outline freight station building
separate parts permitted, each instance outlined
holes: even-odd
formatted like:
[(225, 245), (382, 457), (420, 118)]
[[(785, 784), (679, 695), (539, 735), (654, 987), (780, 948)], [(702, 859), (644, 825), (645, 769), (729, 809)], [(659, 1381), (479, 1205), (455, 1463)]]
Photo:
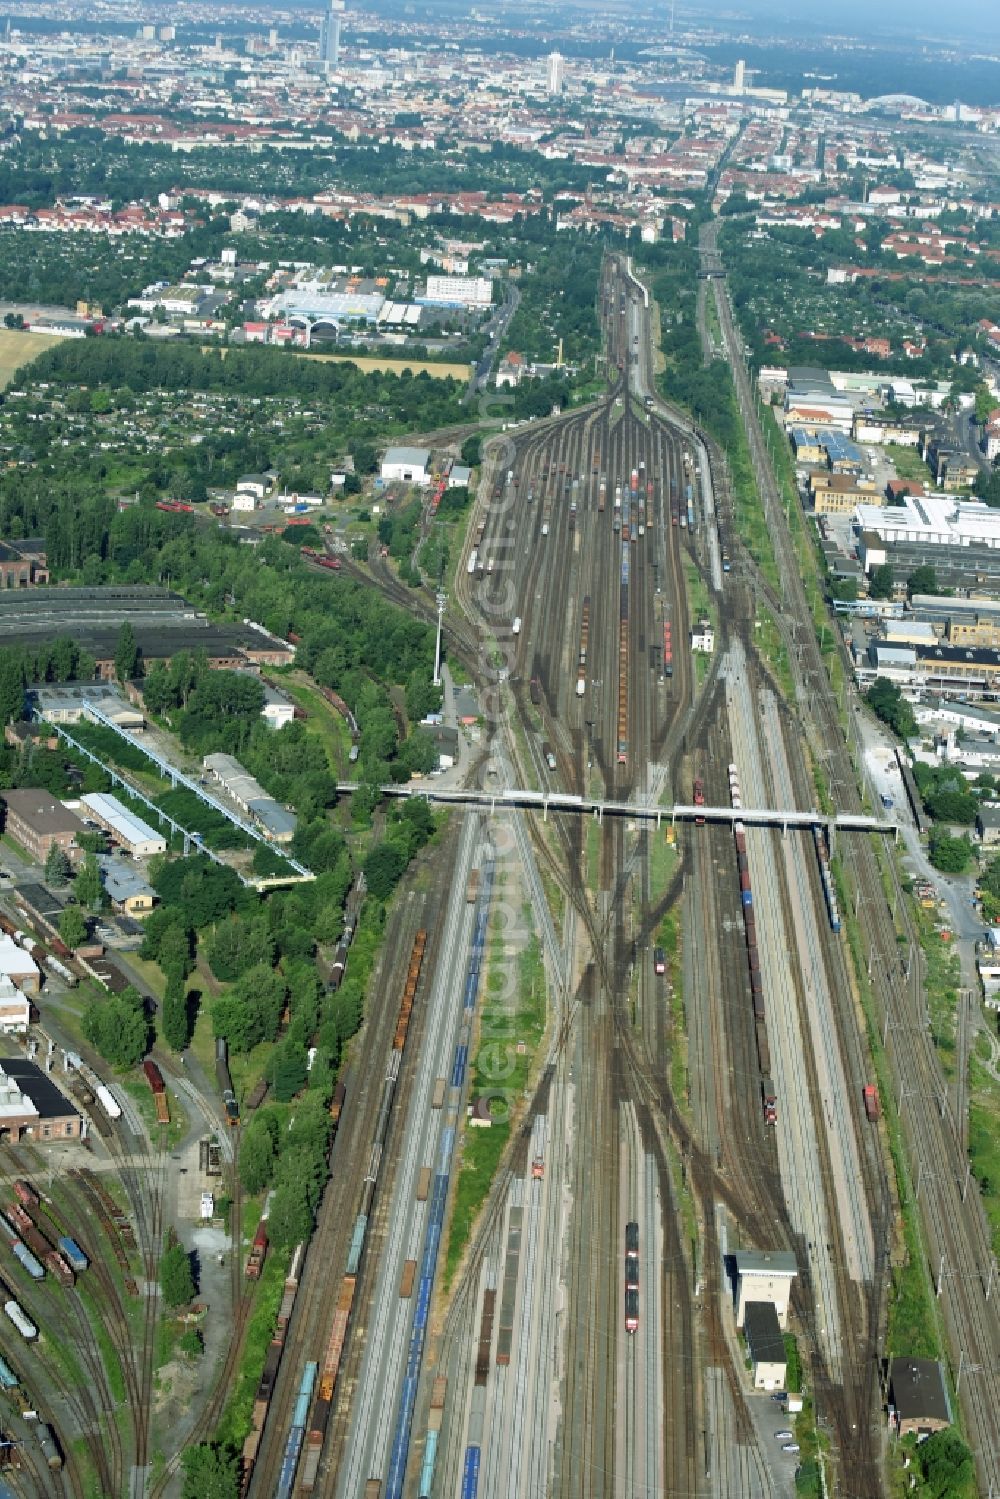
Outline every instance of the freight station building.
[(61, 1091), (43, 1071), (32, 1062), (20, 1058), (0, 1059), (0, 1142), (38, 1144), (46, 1142), (78, 1140), (82, 1138), (82, 1118)]

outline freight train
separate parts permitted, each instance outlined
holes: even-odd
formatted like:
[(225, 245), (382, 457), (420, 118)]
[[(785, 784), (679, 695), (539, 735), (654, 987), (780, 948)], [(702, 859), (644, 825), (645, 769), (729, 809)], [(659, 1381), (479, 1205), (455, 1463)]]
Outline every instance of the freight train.
[(228, 1123), (232, 1128), (239, 1125), (239, 1109), (233, 1087), (228, 1061), (228, 1044), (224, 1037), (219, 1037), (216, 1041), (216, 1073), (217, 1083), (223, 1102)]
[(828, 845), (826, 835), (818, 826), (813, 826), (814, 841), (830, 926), (834, 933), (839, 933), (841, 929), (841, 921), (838, 902), (830, 865)]
[(251, 1428), (242, 1448), (242, 1493), (247, 1493), (270, 1404), (284, 1347), (285, 1338), (297, 1295), (299, 1271), (304, 1247), (300, 1244), (294, 1252), (280, 1305), (274, 1334), (268, 1348), (252, 1411)]
[(164, 1080), (157, 1064), (150, 1058), (146, 1058), (142, 1064), (144, 1074), (153, 1094), (158, 1123), (163, 1124), (169, 1124), (170, 1120), (169, 1106), (167, 1098)]
[[(771, 1061), (767, 1034), (764, 999), (756, 929), (756, 921), (747, 854), (745, 824), (737, 819), (733, 825), (751, 992), (758, 1059), (761, 1076), (761, 1095), (764, 1121), (769, 1127), (777, 1124), (777, 1098), (771, 1078)], [(730, 792), (734, 807), (738, 810), (742, 805), (742, 794), (736, 765), (729, 765)]]
[(382, 1099), (370, 1158), (343, 1276), (341, 1280), (327, 1345), (318, 1373), (317, 1391), (305, 1439), (305, 1450), (299, 1484), (301, 1492), (312, 1492), (315, 1485), (354, 1300), (357, 1278), (365, 1242), (402, 1059), (425, 956), (427, 933), (420, 929), (415, 937), (383, 1084)]
[(618, 693), (617, 741), (617, 763), (624, 766), (628, 760), (628, 724), (629, 616), (629, 586), (630, 560), (625, 531), (623, 531), (620, 583), (619, 670)]

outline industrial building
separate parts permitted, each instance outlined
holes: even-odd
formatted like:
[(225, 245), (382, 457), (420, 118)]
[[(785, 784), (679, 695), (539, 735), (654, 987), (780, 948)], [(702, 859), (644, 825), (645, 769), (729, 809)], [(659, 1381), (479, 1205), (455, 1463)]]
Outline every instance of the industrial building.
[(163, 836), (137, 816), (114, 795), (103, 793), (87, 793), (79, 799), (86, 816), (109, 834), (113, 842), (134, 858), (147, 858), (166, 851), (167, 843)]
[(785, 1388), (787, 1361), (784, 1340), (774, 1303), (750, 1301), (744, 1307), (744, 1332), (753, 1372), (753, 1384), (755, 1389), (774, 1391)]
[(168, 662), (180, 651), (203, 651), (211, 667), (243, 669), (249, 664), (284, 665), (294, 661), (294, 648), (252, 624), (217, 626), (179, 595), (167, 589), (137, 585), (116, 585), (104, 588), (49, 587), (0, 593), (0, 631), (5, 645), (33, 650), (46, 641), (67, 635), (96, 658), (98, 677), (108, 682), (115, 679), (115, 656), (120, 628), (126, 620), (131, 624), (143, 660)]
[(918, 1438), (928, 1436), (952, 1424), (952, 1416), (941, 1365), (933, 1360), (898, 1356), (890, 1361), (888, 1406), (891, 1423), (899, 1436), (915, 1434)]
[(295, 816), (267, 793), (233, 756), (216, 752), (203, 758), (203, 768), (214, 778), (240, 810), (261, 828), (265, 835), (277, 843), (288, 843), (293, 838), (297, 822)]
[(846, 434), (852, 430), (854, 415), (854, 403), (838, 391), (826, 371), (816, 368), (801, 367), (788, 370), (788, 380), (784, 396), (784, 408), (787, 425), (816, 426), (835, 428)]
[(39, 1144), (50, 1141), (79, 1140), (82, 1136), (82, 1118), (55, 1084), (34, 1062), (20, 1059), (6, 1058), (0, 1061), (0, 1141), (13, 1144), (26, 1143)]
[(31, 688), (28, 695), (29, 704), (35, 714), (54, 724), (73, 725), (84, 719), (93, 722), (97, 721), (90, 709), (95, 708), (119, 727), (130, 732), (142, 732), (147, 725), (143, 715), (117, 691), (95, 682), (72, 682), (60, 684), (42, 685)]
[(381, 478), (386, 482), (400, 482), (424, 485), (430, 483), (430, 450), (413, 447), (394, 446), (387, 449), (380, 467)]
[(7, 1035), (25, 1035), (31, 1020), (31, 1003), (27, 997), (6, 974), (0, 974), (0, 1033)]
[(0, 932), (0, 980), (5, 979), (18, 989), (30, 994), (38, 993), (40, 986), (40, 970), (31, 955), (26, 951), (7, 934)]
[(43, 864), (52, 847), (57, 844), (70, 858), (75, 854), (77, 836), (85, 831), (85, 826), (79, 817), (45, 790), (28, 788), (16, 790), (8, 790), (3, 793), (3, 802), (6, 807), (5, 831), (23, 848), (39, 862)]
[(736, 1326), (743, 1328), (748, 1304), (768, 1301), (774, 1308), (779, 1326), (783, 1330), (787, 1327), (791, 1285), (797, 1274), (797, 1262), (794, 1254), (787, 1251), (770, 1251), (738, 1250), (733, 1257), (736, 1274)]

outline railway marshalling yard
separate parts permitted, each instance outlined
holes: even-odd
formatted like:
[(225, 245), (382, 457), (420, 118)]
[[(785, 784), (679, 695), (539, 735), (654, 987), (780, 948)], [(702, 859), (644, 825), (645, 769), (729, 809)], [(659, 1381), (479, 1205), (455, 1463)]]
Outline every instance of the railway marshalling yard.
[[(998, 1326), (979, 1271), (987, 1263), (977, 1203), (961, 1203), (961, 1155), (923, 1026), (918, 972), (904, 976), (885, 882), (896, 877), (867, 834), (841, 834), (836, 852), (850, 913), (869, 955), (870, 985), (860, 983), (824, 874), (830, 850), (811, 828), (669, 824), (522, 811), (499, 805), (454, 815), (394, 906), (366, 1023), (345, 1078), (346, 1096), (316, 1230), (302, 1260), (254, 1442), (248, 1493), (341, 1495), (761, 1496), (793, 1493), (799, 1455), (773, 1440), (784, 1413), (751, 1386), (734, 1317), (732, 1254), (749, 1249), (793, 1256), (790, 1320), (822, 1444), (827, 1492), (867, 1498), (884, 1491), (882, 1364), (891, 1281), (902, 1259), (896, 1174), (889, 1168), (886, 1125), (866, 1119), (861, 1089), (876, 1076), (866, 1031), (885, 1026), (877, 1073), (891, 1115), (908, 1076), (902, 1131), (908, 1158), (926, 1163), (921, 1208), (944, 1329), (980, 1367), (963, 1391), (963, 1420), (983, 1478), (1000, 1482), (992, 1434)], [(708, 805), (812, 809), (817, 765), (838, 808), (862, 810), (835, 703), (829, 703), (780, 507), (764, 492), (786, 595), (775, 599), (734, 534), (724, 478), (695, 432), (653, 398), (648, 298), (624, 261), (609, 258), (600, 295), (609, 381), (604, 399), (491, 443), (446, 628), (451, 652), (478, 678), (489, 734), (473, 773), (485, 791), (525, 786), (655, 806), (689, 802), (696, 788)], [(800, 695), (788, 703), (760, 646), (759, 601), (776, 618)], [(505, 1120), (510, 1139), (491, 1182), (471, 1170), (483, 1153), (473, 1114)], [(234, 1336), (218, 1385), (234, 1372), (251, 1297), (234, 1283)], [(708, 671), (696, 671), (688, 640), (703, 613), (716, 633)], [(148, 1191), (136, 1191), (127, 1231), (159, 1237)], [(70, 1462), (58, 1476), (38, 1465), (38, 1492), (78, 1493)], [(120, 1163), (154, 1182), (163, 1162), (146, 1146)], [(149, 1460), (124, 1434), (117, 1472), (127, 1478)], [(458, 1218), (471, 1221), (460, 1253), (447, 1248)], [(413, 601), (385, 572), (375, 575), (393, 597)], [(722, 286), (714, 286), (724, 335), (731, 336)], [(32, 1175), (31, 1161), (3, 1160), (11, 1175)], [(534, 1028), (544, 986), (545, 1030)], [(80, 1408), (80, 1431), (100, 1417)]]

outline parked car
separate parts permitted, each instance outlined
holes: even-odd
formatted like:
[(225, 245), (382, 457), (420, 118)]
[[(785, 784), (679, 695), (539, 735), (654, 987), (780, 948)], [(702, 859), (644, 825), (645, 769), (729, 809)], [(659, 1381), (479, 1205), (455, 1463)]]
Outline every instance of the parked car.
[(774, 1439), (781, 1441), (788, 1441), (793, 1438), (793, 1434), (792, 1430), (782, 1429), (774, 1432)]

